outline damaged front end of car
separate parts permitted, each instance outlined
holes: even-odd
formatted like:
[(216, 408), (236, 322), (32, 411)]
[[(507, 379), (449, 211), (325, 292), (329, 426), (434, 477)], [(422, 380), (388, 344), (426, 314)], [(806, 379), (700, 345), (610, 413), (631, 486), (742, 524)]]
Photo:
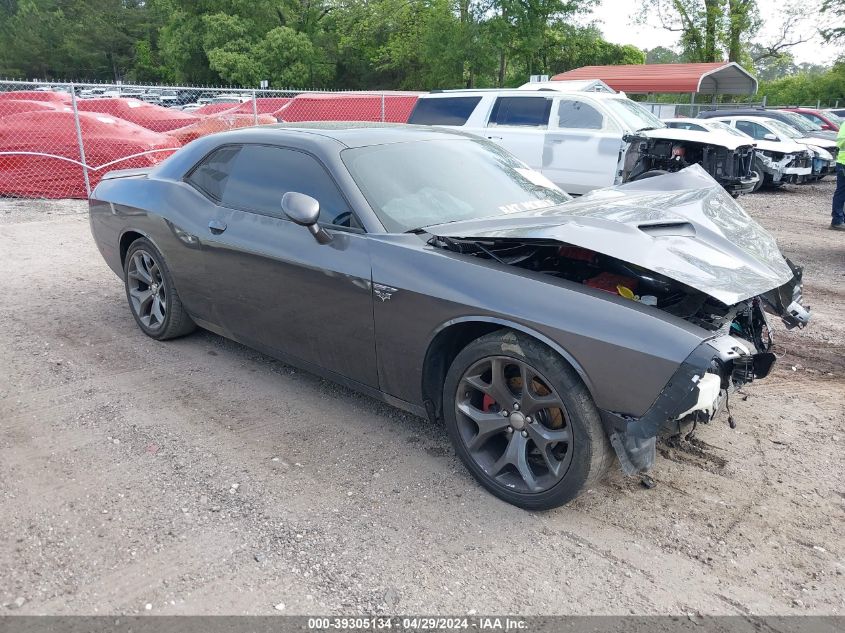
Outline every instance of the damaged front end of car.
[(761, 175), (753, 171), (755, 150), (752, 144), (728, 147), (706, 142), (639, 135), (626, 135), (623, 140), (629, 144), (623, 163), (623, 182), (634, 181), (651, 174), (665, 172), (675, 172), (695, 164), (699, 165), (730, 193), (735, 196), (753, 191)]
[[(646, 413), (636, 418), (615, 412), (603, 412), (603, 418), (613, 447), (626, 475), (647, 472), (654, 463), (657, 437), (670, 435), (686, 435), (699, 424), (710, 423), (729, 403), (729, 396), (753, 381), (768, 376), (777, 360), (772, 350), (773, 340), (766, 312), (779, 316), (788, 329), (804, 327), (810, 320), (809, 310), (802, 305), (802, 270), (786, 260), (794, 274), (791, 280), (775, 289), (730, 307), (714, 337), (704, 341), (685, 359)], [(729, 415), (729, 425), (736, 426)]]
[(786, 153), (757, 149), (756, 154), (763, 172), (760, 176), (765, 178), (767, 182), (777, 184), (782, 182), (801, 182), (812, 170), (809, 153), (805, 151), (794, 153)]
[(634, 302), (648, 310), (658, 310), (699, 328), (701, 341), (680, 364), (645, 413), (634, 415), (624, 411), (600, 410), (607, 434), (626, 474), (643, 473), (654, 464), (657, 437), (687, 432), (696, 425), (712, 421), (728, 404), (730, 395), (753, 381), (769, 375), (775, 362), (772, 333), (766, 314), (778, 316), (787, 328), (804, 328), (811, 316), (802, 303), (802, 270), (783, 257), (774, 240), (698, 165), (678, 172), (601, 190), (551, 209), (511, 215), (486, 223), (446, 225), (430, 228), (432, 246), (513, 266), (591, 288), (587, 293), (606, 292)]

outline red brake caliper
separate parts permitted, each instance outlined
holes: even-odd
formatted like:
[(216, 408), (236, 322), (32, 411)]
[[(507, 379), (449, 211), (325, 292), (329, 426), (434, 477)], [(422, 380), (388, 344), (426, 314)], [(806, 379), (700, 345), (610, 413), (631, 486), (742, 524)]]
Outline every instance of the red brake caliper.
[(484, 393), (482, 404), (482, 409), (484, 412), (488, 412), (491, 410), (492, 406), (496, 404), (496, 401), (490, 396)]

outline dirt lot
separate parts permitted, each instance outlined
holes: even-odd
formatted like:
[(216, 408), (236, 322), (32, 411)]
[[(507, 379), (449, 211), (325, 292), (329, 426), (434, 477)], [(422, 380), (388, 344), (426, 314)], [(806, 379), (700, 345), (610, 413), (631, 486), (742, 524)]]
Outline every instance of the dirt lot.
[(730, 431), (724, 418), (698, 431), (704, 447), (662, 448), (654, 473), (658, 487), (649, 490), (617, 473), (564, 509), (534, 515), (503, 504), (478, 487), (455, 458), (442, 429), (206, 332), (164, 344), (146, 338), (133, 323), (119, 281), (101, 260), (90, 236), (83, 203), (0, 202), (0, 495), (0, 613), (252, 613), (576, 613), (841, 614), (845, 612), (845, 475), (842, 458), (845, 444), (845, 235), (827, 230), (832, 182), (743, 197), (743, 205), (778, 237), (785, 253), (806, 267), (806, 295), (815, 315), (811, 328), (779, 336), (780, 363), (774, 376), (731, 402), (739, 427)]

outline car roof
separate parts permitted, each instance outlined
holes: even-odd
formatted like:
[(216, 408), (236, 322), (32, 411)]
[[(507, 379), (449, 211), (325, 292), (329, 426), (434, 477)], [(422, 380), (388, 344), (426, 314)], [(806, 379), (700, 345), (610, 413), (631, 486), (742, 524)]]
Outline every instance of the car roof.
[(304, 122), (300, 123), (285, 123), (242, 128), (207, 135), (193, 141), (154, 168), (157, 177), (167, 179), (180, 179), (202, 159), (211, 152), (226, 145), (250, 144), (263, 145), (279, 145), (313, 153), (324, 161), (333, 162), (344, 149), (420, 141), (443, 140), (484, 140), (477, 136), (455, 129), (413, 125), (369, 122)]
[(585, 96), (598, 99), (624, 99), (626, 95), (595, 91), (586, 91), (573, 89), (541, 87), (534, 89), (523, 88), (519, 89), (456, 89), (436, 91), (426, 94), (420, 95), (419, 99), (440, 98), (463, 96), (483, 96), (492, 94), (498, 96), (512, 96), (519, 97), (569, 95)]
[(699, 118), (713, 118), (721, 116), (743, 116), (764, 117), (776, 119), (788, 119), (786, 113), (779, 110), (758, 108), (739, 108), (735, 109), (720, 109), (703, 111), (699, 113)]
[(277, 141), (282, 137), (290, 135), (310, 135), (333, 140), (349, 148), (416, 141), (462, 138), (474, 138), (473, 135), (455, 129), (394, 123), (326, 121), (324, 122), (307, 122), (285, 123), (249, 128), (267, 139)]

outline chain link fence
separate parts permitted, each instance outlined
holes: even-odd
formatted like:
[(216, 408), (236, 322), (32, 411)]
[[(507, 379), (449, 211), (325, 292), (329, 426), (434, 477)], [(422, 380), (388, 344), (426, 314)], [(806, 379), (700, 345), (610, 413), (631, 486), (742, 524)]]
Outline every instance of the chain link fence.
[[(154, 166), (184, 145), (201, 136), (230, 129), (283, 122), (325, 121), (406, 122), (420, 94), (413, 92), (345, 92), (250, 89), (219, 87), (40, 82), (0, 80), (0, 198), (87, 198), (104, 173), (110, 170)], [(766, 106), (765, 98), (760, 102), (728, 103), (679, 103), (639, 102), (661, 118), (692, 117), (707, 109)], [(804, 107), (839, 107), (839, 102), (819, 103)]]
[(215, 87), (130, 85), (124, 84), (47, 83), (0, 80), (0, 198), (87, 198), (104, 173), (111, 170), (154, 166), (188, 142), (205, 135), (237, 128), (286, 122), (329, 121), (406, 122), (417, 99), (417, 92), (325, 92), (289, 90), (251, 90)]
[(820, 100), (811, 104), (796, 104), (772, 106), (768, 104), (765, 96), (761, 101), (741, 101), (725, 103), (714, 103), (705, 101), (700, 103), (671, 103), (646, 101), (640, 103), (658, 117), (665, 118), (685, 117), (694, 118), (702, 111), (726, 109), (736, 109), (760, 107), (764, 108), (768, 107), (779, 108), (793, 107), (813, 109), (837, 109), (845, 106), (845, 102), (841, 107), (839, 100), (824, 101)]

